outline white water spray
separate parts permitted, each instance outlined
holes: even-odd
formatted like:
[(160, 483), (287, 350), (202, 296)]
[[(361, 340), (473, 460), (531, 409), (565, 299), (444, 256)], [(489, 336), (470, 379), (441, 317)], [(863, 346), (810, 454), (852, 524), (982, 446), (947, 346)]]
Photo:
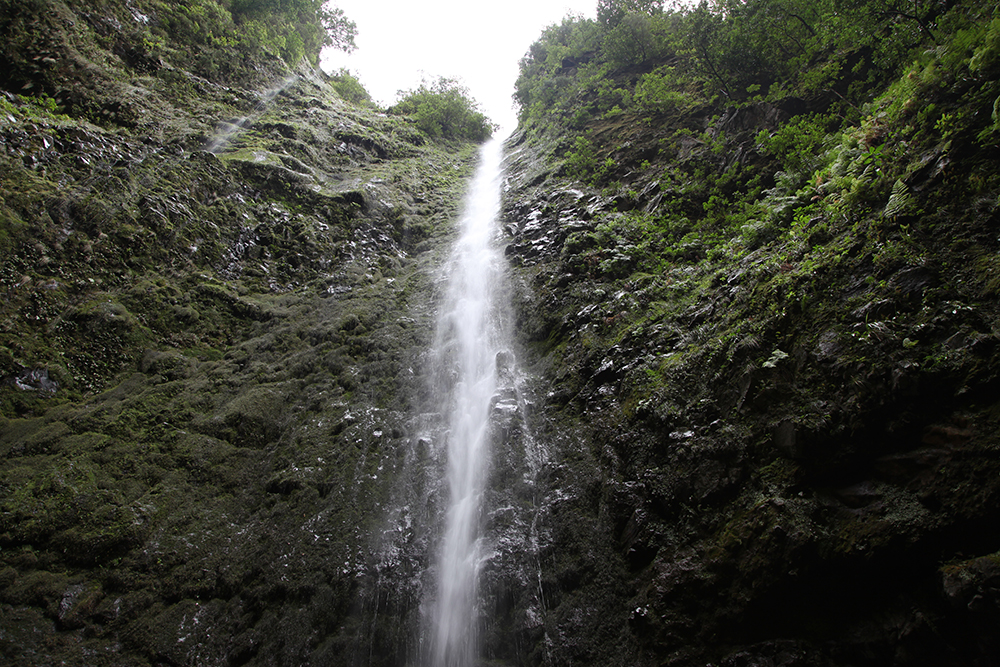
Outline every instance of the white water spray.
[(293, 73), (271, 88), (263, 92), (260, 99), (249, 114), (240, 118), (219, 123), (216, 135), (204, 149), (209, 152), (215, 154), (221, 153), (235, 135), (247, 127), (267, 110), (272, 101), (282, 92), (288, 88), (301, 77)]
[(465, 201), (459, 237), (447, 268), (447, 289), (438, 320), (438, 329), (433, 354), (435, 369), (433, 390), (447, 418), (447, 482), (449, 495), (442, 544), (437, 566), (437, 597), (433, 604), (429, 657), (431, 667), (468, 667), (475, 662), (478, 639), (477, 581), (482, 557), (480, 546), (484, 485), (490, 457), (489, 422), (492, 400), (496, 392), (499, 372), (512, 361), (507, 346), (502, 305), (498, 297), (502, 275), (502, 259), (493, 242), (500, 205), (502, 144), (494, 139), (482, 147), (479, 166)]

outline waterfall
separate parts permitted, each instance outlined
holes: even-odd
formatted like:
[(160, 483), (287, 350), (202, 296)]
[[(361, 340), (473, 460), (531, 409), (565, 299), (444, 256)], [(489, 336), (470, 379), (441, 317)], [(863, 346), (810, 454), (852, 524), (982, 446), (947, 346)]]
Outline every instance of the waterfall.
[(478, 168), (465, 201), (457, 241), (446, 268), (446, 290), (438, 317), (437, 331), (432, 356), (433, 364), (432, 393), (446, 420), (447, 496), (442, 539), (436, 565), (436, 596), (430, 605), (427, 658), (431, 667), (466, 667), (474, 663), (477, 652), (477, 628), (479, 621), (477, 582), (482, 560), (482, 521), (484, 488), (490, 459), (490, 414), (500, 378), (512, 360), (506, 339), (505, 306), (499, 296), (503, 270), (503, 260), (494, 243), (500, 206), (502, 143), (495, 139), (482, 146)]
[(542, 665), (550, 666), (541, 555), (550, 542), (546, 526), (550, 504), (545, 478), (549, 458), (547, 444), (533, 433), (535, 394), (532, 376), (520, 370), (514, 351), (511, 301), (515, 286), (499, 246), (504, 236), (499, 224), (503, 152), (501, 141), (485, 143), (456, 227), (456, 239), (437, 275), (438, 297), (433, 304), (419, 304), (418, 313), (432, 315), (436, 326), (432, 344), (420, 362), (425, 372), (405, 448), (399, 451), (400, 470), (389, 496), (384, 523), (372, 534), (372, 558), (361, 581), (359, 627), (351, 664), (357, 667), (472, 667), (489, 662), (500, 664), (538, 664), (537, 646), (543, 649)]

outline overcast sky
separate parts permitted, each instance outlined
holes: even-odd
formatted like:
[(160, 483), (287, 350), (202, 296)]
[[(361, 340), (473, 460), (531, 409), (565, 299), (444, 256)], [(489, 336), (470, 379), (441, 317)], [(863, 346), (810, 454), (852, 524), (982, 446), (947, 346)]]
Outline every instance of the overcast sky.
[(590, 18), (595, 16), (597, 0), (506, 0), (502, 3), (488, 3), (468, 0), (333, 0), (358, 27), (357, 50), (350, 55), (330, 50), (323, 53), (322, 67), (330, 72), (345, 67), (358, 77), (376, 101), (385, 106), (395, 102), (397, 91), (415, 89), (424, 78), (431, 82), (440, 76), (460, 79), (490, 118), (501, 125), (500, 136), (508, 134), (516, 126), (516, 115), (511, 102), (520, 59), (546, 26), (559, 22), (568, 14), (580, 14)]

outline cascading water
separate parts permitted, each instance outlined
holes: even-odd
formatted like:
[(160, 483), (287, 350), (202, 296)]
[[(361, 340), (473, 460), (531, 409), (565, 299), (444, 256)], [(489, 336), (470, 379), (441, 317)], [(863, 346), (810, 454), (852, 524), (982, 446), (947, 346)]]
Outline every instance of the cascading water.
[(471, 667), (490, 661), (520, 664), (539, 662), (536, 647), (542, 647), (542, 665), (551, 665), (545, 626), (546, 608), (541, 579), (541, 555), (549, 543), (546, 526), (549, 503), (544, 479), (548, 458), (547, 447), (533, 436), (531, 424), (534, 391), (531, 376), (520, 373), (513, 352), (511, 303), (514, 287), (499, 245), (502, 240), (500, 224), (502, 144), (494, 140), (481, 148), (480, 163), (467, 193), (455, 243), (439, 274), (440, 298), (433, 311), (437, 332), (425, 359), (426, 380), (409, 427), (408, 447), (400, 451), (400, 470), (387, 504), (385, 521), (372, 537), (372, 559), (361, 582), (359, 627), (351, 664), (360, 667)]
[(431, 607), (427, 657), (430, 667), (465, 667), (474, 663), (477, 645), (477, 580), (482, 559), (481, 534), (484, 489), (490, 460), (489, 422), (499, 374), (510, 361), (506, 338), (505, 311), (498, 296), (502, 275), (502, 258), (493, 243), (500, 206), (502, 143), (494, 139), (482, 147), (480, 164), (468, 192), (460, 225), (460, 235), (447, 267), (447, 290), (439, 313), (436, 340), (432, 354), (434, 371), (432, 391), (447, 420), (446, 444), (448, 501), (441, 547), (438, 555), (436, 596)]

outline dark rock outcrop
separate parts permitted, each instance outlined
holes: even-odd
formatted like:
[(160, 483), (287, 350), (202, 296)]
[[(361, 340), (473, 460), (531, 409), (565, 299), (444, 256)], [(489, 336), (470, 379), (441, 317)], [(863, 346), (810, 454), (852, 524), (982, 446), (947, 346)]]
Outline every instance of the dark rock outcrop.
[[(619, 118), (592, 122), (587, 135), (613, 155), (615, 181), (601, 191), (570, 179), (560, 167), (563, 140), (532, 127), (513, 138), (504, 225), (517, 292), (515, 315), (537, 369), (552, 385), (536, 409), (535, 423), (554, 424), (569, 447), (554, 451), (553, 470), (574, 466), (574, 479), (589, 486), (558, 520), (584, 526), (598, 541), (567, 541), (555, 530), (540, 559), (543, 576), (558, 577), (558, 596), (580, 609), (613, 609), (623, 615), (606, 617), (616, 633), (600, 635), (585, 614), (561, 617), (554, 610), (546, 626), (555, 653), (582, 664), (860, 665), (993, 664), (991, 563), (999, 543), (990, 527), (999, 520), (1000, 443), (997, 439), (997, 309), (980, 272), (969, 266), (954, 234), (994, 248), (995, 210), (985, 216), (945, 202), (962, 196), (962, 186), (907, 192), (909, 216), (942, 202), (933, 222), (910, 216), (906, 233), (920, 233), (920, 251), (891, 259), (878, 256), (886, 235), (901, 234), (892, 212), (857, 213), (851, 225), (820, 217), (799, 223), (817, 226), (803, 247), (783, 233), (712, 240), (692, 233), (671, 244), (642, 223), (669, 232), (686, 193), (698, 190), (676, 179), (670, 189), (627, 167), (648, 158), (643, 148), (671, 134), (673, 126), (635, 130)], [(720, 113), (703, 132), (723, 142), (722, 150), (690, 141), (671, 154), (675, 175), (735, 155), (753, 165), (754, 134), (797, 112), (752, 106)], [(781, 217), (821, 199), (780, 199), (774, 190), (763, 199)], [(995, 155), (986, 150), (967, 157), (970, 171), (995, 163)], [(655, 217), (668, 195), (675, 213)], [(595, 543), (613, 550), (594, 561)], [(573, 488), (561, 477), (551, 489)]]
[[(274, 52), (192, 34), (170, 36), (158, 0), (0, 2), (6, 44), (0, 50), (0, 552), (0, 653), (10, 665), (413, 665), (422, 654), (422, 621), (443, 499), (442, 415), (424, 400), (439, 273), (475, 147), (432, 143), (406, 120), (342, 101), (320, 72), (288, 68)], [(510, 139), (502, 229), (517, 342), (495, 358), (500, 385), (492, 404), (493, 461), (484, 500), (480, 636), (484, 661), (509, 665), (995, 665), (1000, 614), (1000, 460), (996, 152), (989, 142), (899, 144), (900, 178), (878, 176), (880, 154), (848, 140), (828, 152), (839, 178), (784, 172), (757, 140), (825, 101), (791, 99), (733, 107), (691, 106), (648, 118), (583, 116), (606, 181), (581, 181), (568, 166), (567, 138), (524, 127)], [(753, 214), (729, 235), (698, 233), (696, 221), (716, 205), (697, 181), (714, 172), (734, 174), (724, 187), (757, 197)], [(937, 87), (952, 109), (962, 105), (962, 82)], [(576, 76), (589, 59), (566, 58), (560, 76)], [(866, 116), (870, 133), (892, 131)]]

